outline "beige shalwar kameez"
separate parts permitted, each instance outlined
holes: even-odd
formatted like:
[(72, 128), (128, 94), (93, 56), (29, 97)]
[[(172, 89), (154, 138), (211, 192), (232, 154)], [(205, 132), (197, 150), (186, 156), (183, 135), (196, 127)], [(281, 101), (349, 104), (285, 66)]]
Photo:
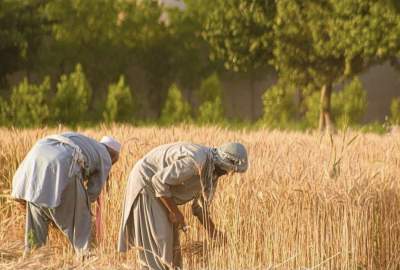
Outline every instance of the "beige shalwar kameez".
[[(163, 196), (172, 198), (177, 205), (182, 205), (200, 196), (202, 189), (202, 185), (200, 181), (200, 170), (206, 162), (210, 148), (192, 143), (175, 143), (157, 147), (136, 163), (129, 176), (125, 197), (118, 246), (119, 251), (125, 251), (133, 245), (139, 249), (139, 259), (144, 269), (164, 270), (172, 266), (179, 266), (179, 253), (175, 254), (175, 262), (173, 251), (178, 242), (176, 233), (174, 241), (174, 227), (168, 219), (167, 211), (158, 198)], [(198, 209), (199, 204), (194, 200), (194, 209)]]

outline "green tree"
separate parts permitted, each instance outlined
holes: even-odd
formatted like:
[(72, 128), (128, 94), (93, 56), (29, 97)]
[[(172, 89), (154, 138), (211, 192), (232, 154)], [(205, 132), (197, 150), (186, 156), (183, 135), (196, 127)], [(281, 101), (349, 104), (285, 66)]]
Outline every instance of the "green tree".
[(211, 124), (222, 123), (224, 120), (224, 113), (222, 101), (220, 97), (217, 97), (216, 99), (202, 103), (198, 109), (198, 114), (197, 119), (199, 123), (208, 124), (213, 123)]
[(277, 83), (277, 84), (267, 89), (263, 96), (263, 116), (260, 122), (271, 128), (287, 128), (296, 118), (297, 113), (295, 99), (295, 93), (294, 88), (287, 85), (281, 83)]
[(212, 55), (223, 59), (227, 68), (235, 70), (247, 70), (272, 63), (279, 74), (280, 81), (294, 85), (298, 88), (306, 90), (304, 96), (316, 91), (320, 93), (319, 108), (319, 125), (321, 129), (332, 127), (331, 106), (332, 85), (355, 76), (374, 64), (398, 58), (400, 43), (399, 25), (400, 21), (398, 11), (390, 1), (358, 0), (317, 0), (313, 1), (293, 0), (269, 1), (239, 0), (230, 1), (226, 0), (217, 0), (208, 16), (204, 29), (204, 36), (214, 50)]
[(109, 86), (104, 115), (104, 120), (107, 122), (130, 122), (134, 120), (135, 107), (134, 102), (130, 88), (126, 84), (123, 76), (120, 76), (118, 82)]
[[(7, 68), (7, 74), (17, 71), (26, 71), (29, 78), (31, 72), (39, 77), (46, 73), (55, 76), (67, 73), (79, 62), (85, 67), (85, 74), (90, 82), (95, 95), (91, 107), (97, 120), (102, 119), (103, 107), (102, 97), (111, 81), (119, 75), (129, 72), (134, 68), (140, 71), (143, 88), (137, 91), (144, 91), (146, 104), (159, 115), (169, 87), (173, 81), (192, 92), (197, 88), (202, 78), (214, 70), (214, 64), (207, 60), (208, 46), (201, 36), (203, 17), (208, 10), (205, 1), (187, 0), (185, 10), (168, 10), (156, 1), (152, 0), (115, 1), (79, 0), (63, 1), (41, 0), (33, 0), (15, 1), (7, 0), (0, 3), (0, 47), (5, 46), (4, 54), (0, 53), (1, 62), (0, 69)], [(33, 45), (40, 46), (33, 59)], [(9, 44), (14, 46), (10, 53)], [(17, 56), (21, 54), (21, 62)], [(37, 40), (31, 43), (31, 38)]]
[(191, 110), (190, 105), (184, 98), (180, 90), (175, 83), (169, 88), (168, 92), (164, 107), (163, 107), (160, 120), (162, 124), (174, 124), (183, 122), (187, 122), (191, 120)]
[(211, 57), (213, 59), (218, 58), (223, 60), (226, 68), (234, 71), (247, 70), (268, 65), (268, 61), (272, 59), (272, 46), (274, 38), (273, 27), (274, 19), (276, 10), (275, 1), (271, 0), (262, 1), (246, 0), (215, 0), (209, 7), (208, 14), (205, 21), (203, 35), (212, 48)]
[(165, 11), (167, 15), (167, 25), (166, 30), (168, 34), (168, 43), (163, 46), (169, 45), (169, 53), (172, 65), (172, 71), (174, 80), (179, 82), (185, 89), (197, 89), (203, 78), (207, 76), (213, 71), (219, 68), (221, 62), (215, 61), (209, 61), (208, 57), (209, 53), (209, 46), (202, 36), (203, 25), (210, 8), (214, 4), (213, 1), (207, 0), (200, 1), (196, 0), (185, 0), (185, 9), (169, 8)]
[(202, 81), (200, 87), (197, 92), (197, 95), (201, 104), (207, 101), (211, 101), (216, 99), (217, 98), (222, 96), (222, 88), (221, 83), (217, 74), (215, 73), (214, 73)]
[[(106, 0), (102, 1), (90, 0), (83, 1), (77, 0), (69, 1), (51, 1), (43, 8), (45, 15), (51, 20), (56, 22), (51, 29), (51, 37), (45, 45), (46, 49), (42, 50), (38, 61), (42, 67), (41, 72), (48, 73), (53, 73), (55, 69), (57, 74), (64, 74), (75, 67), (76, 63), (81, 63), (85, 68), (85, 74), (92, 83), (95, 96), (101, 96), (100, 91), (106, 92), (108, 84), (120, 74), (123, 73), (131, 60), (131, 50), (122, 42), (121, 38), (128, 38), (121, 32), (125, 31), (125, 25), (123, 19), (118, 19), (119, 13), (121, 18), (126, 17), (121, 2), (127, 1), (116, 1)], [(138, 31), (131, 31), (133, 36), (142, 29), (138, 26), (130, 28)], [(104, 105), (99, 99), (96, 99), (96, 105)], [(102, 107), (99, 116), (101, 118), (101, 113), (103, 108)], [(133, 39), (126, 40), (127, 43)]]
[[(338, 127), (353, 126), (361, 123), (367, 108), (367, 99), (366, 92), (358, 78), (355, 78), (340, 91), (333, 92), (332, 97), (332, 112), (333, 116), (336, 120)], [(319, 93), (315, 92), (305, 100), (307, 109), (306, 116), (306, 120), (309, 127), (316, 127), (316, 124), (319, 117), (320, 108)]]
[[(176, 73), (176, 65), (171, 59), (171, 51), (182, 47), (178, 42), (172, 45), (170, 41), (172, 37), (165, 24), (161, 20), (162, 10), (156, 1), (148, 0), (121, 1), (107, 0), (102, 1), (92, 0), (81, 1), (77, 0), (69, 1), (53, 1), (46, 6), (45, 12), (50, 19), (57, 20), (57, 24), (52, 27), (52, 42), (48, 44), (49, 49), (43, 53), (43, 62), (47, 64), (49, 72), (53, 71), (54, 67), (60, 68), (62, 72), (69, 69), (78, 62), (84, 66), (87, 77), (90, 81), (94, 92), (107, 92), (107, 87), (112, 80), (119, 75), (131, 71), (133, 66), (141, 71), (143, 76), (146, 94), (146, 104), (157, 110), (162, 107), (162, 102), (165, 98), (166, 92)], [(104, 103), (95, 98), (93, 106), (102, 118), (103, 107)]]
[(197, 93), (200, 103), (198, 110), (197, 120), (201, 123), (216, 123), (224, 121), (224, 112), (222, 102), (222, 89), (220, 81), (217, 74), (215, 73), (203, 80), (199, 89)]
[(277, 3), (277, 13), (274, 28), (275, 35), (274, 58), (274, 64), (279, 73), (280, 80), (293, 84), (301, 88), (314, 91), (320, 90), (319, 111), (319, 125), (320, 129), (326, 128), (330, 129), (332, 125), (331, 104), (332, 85), (342, 73), (342, 56), (319, 51), (316, 46), (322, 47), (330, 44), (330, 36), (326, 33), (329, 26), (329, 21), (324, 18), (330, 18), (332, 13), (330, 8), (329, 1), (320, 0), (314, 1), (282, 0)]
[[(339, 54), (343, 56), (344, 60), (345, 76), (351, 76), (358, 73), (375, 64), (398, 58), (400, 51), (400, 14), (395, 7), (390, 1), (377, 1), (369, 0), (365, 1), (357, 0), (335, 1), (331, 0), (332, 10), (332, 15), (330, 19), (330, 25), (328, 34), (331, 38), (330, 48), (333, 54)], [(320, 50), (327, 50), (327, 49), (317, 48)]]
[(26, 78), (18, 85), (13, 88), (7, 108), (3, 113), (7, 116), (9, 124), (20, 127), (33, 127), (42, 125), (46, 123), (49, 117), (48, 96), (50, 89), (50, 78), (46, 77), (40, 85), (30, 84)]
[(361, 81), (356, 77), (349, 84), (345, 86), (343, 90), (338, 92), (336, 97), (332, 99), (333, 105), (336, 111), (337, 123), (339, 127), (343, 127), (346, 125), (354, 125), (361, 124), (363, 118), (365, 114), (367, 107), (367, 94), (362, 85)]
[(345, 0), (341, 1), (329, 0), (308, 1), (290, 0), (278, 1), (275, 29), (275, 35), (276, 39), (274, 51), (274, 62), (281, 79), (289, 80), (301, 86), (307, 86), (312, 85), (311, 89), (320, 90), (320, 108), (319, 125), (320, 129), (332, 126), (331, 106), (332, 84), (354, 76), (365, 70), (372, 65), (386, 61), (391, 59), (399, 53), (400, 43), (399, 27), (400, 19), (394, 8), (388, 1), (358, 0)]
[(272, 0), (218, 0), (214, 1), (207, 1), (207, 9), (204, 16), (202, 36), (205, 38), (211, 48), (209, 55), (211, 60), (222, 60), (226, 69), (236, 72), (247, 72), (250, 74), (251, 86), (250, 90), (251, 98), (252, 117), (255, 117), (255, 109), (256, 92), (253, 84), (256, 70), (268, 73), (273, 72), (271, 63), (273, 58), (274, 34), (273, 27), (276, 14), (276, 1)]
[(80, 64), (77, 64), (74, 71), (68, 75), (62, 75), (59, 82), (57, 84), (57, 89), (54, 101), (55, 117), (55, 121), (67, 124), (75, 125), (89, 119), (87, 115), (91, 97), (91, 88), (88, 82)]
[(160, 8), (161, 11), (160, 18), (149, 19), (149, 25), (153, 22), (157, 23), (157, 27), (149, 26), (149, 28), (154, 29), (155, 33), (138, 51), (139, 60), (146, 73), (146, 78), (149, 83), (149, 92), (147, 96), (151, 106), (154, 108), (162, 108), (169, 86), (174, 82), (178, 83), (184, 89), (191, 92), (197, 89), (202, 79), (213, 71), (219, 68), (220, 62), (208, 60), (209, 46), (201, 36), (203, 23), (205, 19), (205, 15), (213, 5), (213, 1), (207, 0), (202, 1), (192, 0), (185, 0), (185, 9), (170, 8), (164, 6)]
[(49, 36), (50, 28), (53, 23), (45, 17), (41, 9), (51, 0), (29, 0), (19, 1), (5, 0), (0, 2), (0, 57), (1, 61), (0, 70), (0, 86), (7, 86), (6, 80), (6, 76), (21, 69), (27, 71), (28, 77), (35, 64), (33, 59), (43, 42)]

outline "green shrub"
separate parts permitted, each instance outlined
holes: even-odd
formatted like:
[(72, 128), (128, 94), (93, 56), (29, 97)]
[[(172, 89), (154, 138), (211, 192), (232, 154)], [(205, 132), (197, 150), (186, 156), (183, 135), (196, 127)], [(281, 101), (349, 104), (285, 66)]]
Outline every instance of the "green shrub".
[(6, 117), (7, 124), (9, 124), (20, 127), (32, 127), (41, 125), (46, 123), (49, 117), (49, 110), (47, 98), (50, 90), (50, 80), (47, 76), (40, 85), (30, 84), (26, 78), (18, 85), (13, 87), (8, 106), (0, 112)]
[(135, 108), (134, 101), (131, 92), (130, 88), (125, 83), (124, 77), (120, 75), (119, 81), (116, 83), (109, 86), (108, 90), (108, 94), (103, 115), (106, 122), (130, 122), (134, 120), (134, 116)]
[[(366, 92), (363, 88), (359, 78), (354, 78), (350, 83), (346, 85), (342, 91), (332, 93), (331, 100), (331, 111), (333, 119), (336, 123), (337, 127), (342, 128), (346, 126), (354, 126), (360, 124), (365, 113), (367, 105), (367, 99)], [(306, 98), (305, 102), (307, 110), (305, 116), (308, 127), (317, 127), (319, 121), (320, 109), (320, 92), (315, 92)]]
[(222, 103), (222, 89), (220, 81), (217, 75), (215, 73), (210, 76), (204, 80), (203, 80), (199, 89), (197, 92), (197, 95), (200, 101), (200, 105), (197, 112), (197, 121), (201, 123), (218, 123), (224, 121), (224, 111)]
[(263, 116), (261, 120), (262, 124), (272, 128), (286, 128), (292, 124), (295, 120), (296, 114), (295, 94), (294, 89), (289, 87), (285, 87), (279, 83), (266, 90), (262, 97), (263, 103)]
[(56, 121), (68, 124), (75, 125), (88, 119), (87, 114), (91, 97), (91, 88), (88, 82), (80, 64), (76, 64), (75, 71), (68, 75), (62, 75), (59, 82), (57, 84), (57, 89), (54, 102), (55, 116)]
[(214, 73), (202, 81), (200, 87), (197, 92), (197, 95), (201, 103), (214, 100), (217, 98), (222, 96), (222, 89), (220, 81), (217, 74), (215, 73)]
[(217, 97), (215, 100), (211, 101), (207, 101), (202, 103), (199, 108), (198, 111), (197, 121), (200, 123), (214, 123), (212, 124), (218, 123), (222, 123), (224, 120), (224, 114), (222, 102), (220, 97)]
[(389, 121), (391, 125), (400, 125), (400, 98), (395, 98), (391, 101), (390, 112)]
[(336, 120), (338, 127), (343, 127), (346, 125), (352, 126), (355, 125), (360, 124), (365, 113), (367, 106), (367, 97), (366, 92), (363, 88), (361, 81), (357, 78), (354, 78), (343, 90), (339, 92), (334, 94), (333, 103), (334, 112), (336, 115)]
[(190, 104), (186, 101), (182, 95), (181, 91), (175, 83), (169, 88), (167, 96), (166, 101), (161, 113), (161, 118), (160, 120), (162, 124), (172, 124), (184, 122), (187, 122), (191, 120), (191, 114), (190, 116), (191, 111)]
[(374, 122), (373, 122), (360, 126), (359, 130), (364, 133), (372, 133), (383, 134), (387, 132), (388, 130), (384, 123)]

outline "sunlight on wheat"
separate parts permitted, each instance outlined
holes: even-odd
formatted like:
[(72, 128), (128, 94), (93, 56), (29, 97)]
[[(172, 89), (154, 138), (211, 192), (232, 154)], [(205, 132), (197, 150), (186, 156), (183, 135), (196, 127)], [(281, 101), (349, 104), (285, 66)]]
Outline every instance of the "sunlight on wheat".
[(227, 141), (240, 141), (248, 147), (251, 167), (246, 174), (224, 177), (221, 181), (212, 208), (212, 215), (216, 223), (229, 237), (227, 244), (223, 246), (206, 238), (200, 225), (190, 214), (190, 206), (182, 207), (190, 230), (180, 236), (185, 269), (400, 269), (400, 192), (399, 188), (400, 162), (400, 134), (375, 135), (371, 134), (340, 133), (331, 137), (317, 133), (306, 134), (293, 132), (289, 133), (265, 130), (251, 131), (232, 131), (215, 127), (204, 127), (184, 126), (167, 128), (149, 127), (138, 128), (117, 125), (79, 131), (97, 139), (108, 133), (124, 142), (120, 160), (112, 169), (109, 190), (104, 194), (103, 223), (106, 237), (94, 245), (94, 256), (85, 262), (77, 262), (65, 238), (53, 229), (50, 234), (49, 245), (34, 252), (28, 258), (22, 259), (24, 215), (9, 198), (12, 177), (19, 163), (36, 140), (46, 135), (66, 130), (61, 127), (57, 129), (17, 130), (0, 129), (0, 269), (54, 269), (79, 267), (93, 269), (131, 269), (136, 267), (135, 249), (124, 255), (116, 253), (116, 245), (121, 213), (121, 206), (127, 177), (134, 163), (149, 150), (161, 144), (177, 141), (190, 141), (215, 147)]

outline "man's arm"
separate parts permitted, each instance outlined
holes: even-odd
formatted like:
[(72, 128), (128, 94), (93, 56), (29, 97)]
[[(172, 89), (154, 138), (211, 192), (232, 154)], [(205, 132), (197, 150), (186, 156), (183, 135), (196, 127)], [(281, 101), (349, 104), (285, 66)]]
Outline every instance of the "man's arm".
[(179, 227), (184, 227), (185, 225), (184, 217), (180, 210), (178, 208), (176, 204), (171, 198), (163, 196), (162, 195), (159, 199), (168, 211), (168, 217), (170, 221), (170, 222)]
[(98, 198), (101, 192), (105, 182), (108, 177), (108, 174), (106, 177), (98, 171), (95, 171), (93, 174), (88, 177), (87, 188), (87, 192), (89, 199), (91, 203), (95, 202)]
[(173, 199), (171, 198), (172, 196), (170, 189), (171, 186), (177, 185), (181, 184), (192, 177), (198, 173), (196, 170), (196, 165), (191, 157), (186, 157), (178, 160), (166, 167), (157, 172), (151, 179), (152, 184), (155, 191), (155, 195), (165, 207), (167, 211), (170, 222), (178, 226), (185, 226), (184, 218)]
[(210, 216), (209, 210), (207, 206), (205, 205), (204, 201), (201, 196), (200, 198), (194, 200), (193, 204), (192, 205), (192, 212), (203, 226), (207, 232), (209, 236), (210, 237), (214, 239), (218, 239), (222, 241), (222, 242), (226, 242), (227, 240), (225, 235), (221, 232), (217, 230), (215, 225)]

